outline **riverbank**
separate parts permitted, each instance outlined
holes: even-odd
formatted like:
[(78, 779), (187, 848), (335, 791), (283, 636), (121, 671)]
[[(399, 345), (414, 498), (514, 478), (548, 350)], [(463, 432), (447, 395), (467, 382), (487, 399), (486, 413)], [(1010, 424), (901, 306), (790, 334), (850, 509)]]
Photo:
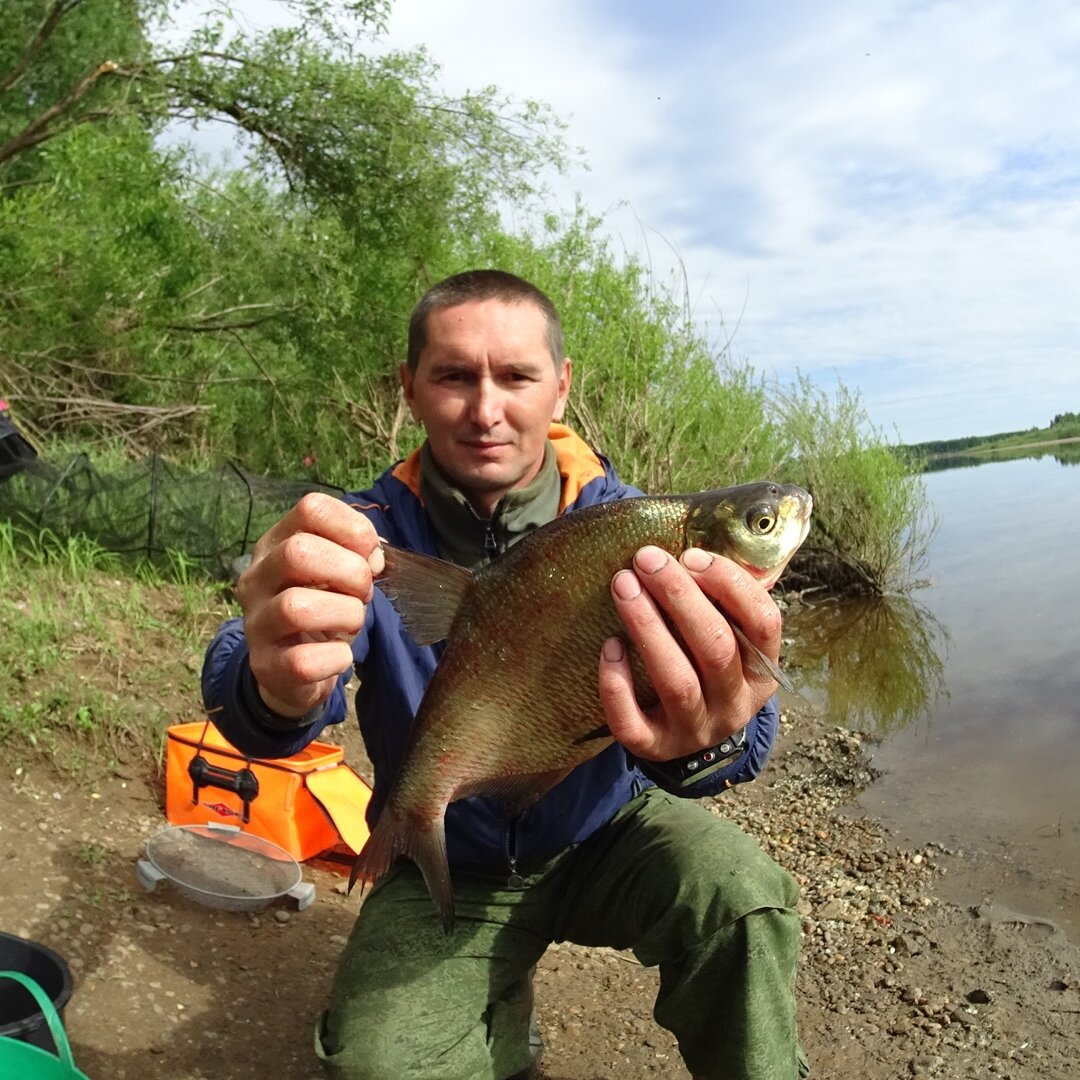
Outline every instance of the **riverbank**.
[[(816, 1077), (886, 1080), (907, 1076), (1071, 1080), (1080, 1057), (1080, 952), (1057, 927), (987, 904), (962, 909), (941, 900), (938, 887), (962, 856), (937, 848), (898, 848), (880, 823), (852, 812), (851, 799), (873, 778), (861, 736), (825, 724), (812, 710), (788, 708), (777, 751), (764, 778), (715, 800), (713, 809), (741, 822), (801, 882), (804, 940), (798, 987), (800, 1030)], [(611, 1076), (687, 1078), (670, 1038), (650, 1026), (648, 1007), (655, 980), (639, 968), (628, 974), (626, 956), (586, 957), (583, 950), (563, 948), (550, 975), (550, 956), (541, 969), (540, 989), (550, 995), (544, 1020), (554, 1052), (549, 1077), (571, 1080)], [(604, 1072), (589, 1016), (617, 1016), (622, 1006), (625, 1032), (607, 1047), (617, 1060)], [(602, 966), (587, 984), (594, 993), (558, 992), (564, 968), (583, 972)], [(640, 995), (632, 1006), (619, 1001), (629, 986)]]
[(1057, 446), (1080, 444), (1080, 435), (1060, 438), (1043, 439), (1022, 443), (1009, 443), (993, 445), (977, 445), (961, 450), (942, 451), (928, 455), (932, 463), (938, 460), (989, 457), (995, 454), (1012, 453), (1023, 456), (1029, 452)]
[[(763, 779), (711, 802), (712, 809), (742, 822), (800, 880), (804, 951), (798, 986), (801, 1032), (817, 1077), (885, 1079), (907, 1076), (1068, 1080), (1080, 1058), (1080, 951), (1052, 926), (987, 906), (964, 910), (940, 901), (936, 888), (956, 856), (936, 848), (907, 850), (896, 847), (879, 824), (850, 812), (850, 800), (872, 777), (860, 737), (831, 727), (807, 709), (787, 710), (777, 751)], [(69, 958), (77, 984), (65, 1017), (79, 1065), (94, 1080), (154, 1077), (163, 1080), (314, 1078), (310, 1030), (358, 903), (343, 894), (345, 866), (325, 861), (304, 871), (316, 888), (316, 904), (300, 914), (285, 907), (255, 915), (218, 913), (190, 905), (164, 887), (148, 895), (135, 882), (134, 867), (147, 837), (163, 826), (159, 780), (151, 768), (119, 766), (109, 774), (74, 782), (39, 764), (7, 772), (0, 832), (0, 892), (5, 897), (3, 929), (42, 941)], [(536, 976), (539, 1019), (546, 1045), (546, 1080), (657, 1077), (686, 1080), (672, 1039), (650, 1019), (657, 977), (627, 954), (561, 945), (547, 953)], [(359, 757), (349, 732), (346, 757)]]

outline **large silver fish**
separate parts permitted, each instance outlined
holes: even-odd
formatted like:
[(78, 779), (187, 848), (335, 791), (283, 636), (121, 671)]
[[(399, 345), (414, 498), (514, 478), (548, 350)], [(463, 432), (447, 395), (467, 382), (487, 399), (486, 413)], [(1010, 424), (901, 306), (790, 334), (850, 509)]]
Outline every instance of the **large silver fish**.
[[(557, 518), (520, 541), (500, 558), (473, 572), (439, 559), (385, 546), (386, 571), (377, 584), (390, 597), (417, 644), (449, 640), (415, 718), (404, 762), (369, 840), (356, 861), (350, 883), (376, 881), (402, 853), (419, 865), (447, 930), (453, 925), (453, 896), (445, 849), (444, 816), (448, 803), (475, 794), (503, 799), (510, 817), (536, 800), (577, 766), (610, 744), (596, 685), (598, 659), (603, 640), (625, 632), (610, 595), (610, 581), (642, 545), (657, 545), (675, 556), (693, 545), (734, 559), (768, 587), (774, 583), (808, 532), (812, 499), (801, 487), (762, 482), (690, 495), (626, 499), (594, 506)], [(747, 665), (784, 683), (780, 671), (736, 629)], [(643, 706), (657, 701), (639, 661), (635, 663), (635, 684)]]

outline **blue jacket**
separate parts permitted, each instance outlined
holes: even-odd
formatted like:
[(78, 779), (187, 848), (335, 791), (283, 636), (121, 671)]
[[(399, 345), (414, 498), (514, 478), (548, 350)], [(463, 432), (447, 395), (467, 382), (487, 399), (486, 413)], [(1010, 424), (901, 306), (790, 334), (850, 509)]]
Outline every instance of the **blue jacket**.
[[(709, 795), (757, 776), (767, 759), (778, 728), (778, 707), (775, 697), (748, 723), (745, 753), (720, 770), (686, 787), (672, 781), (669, 775), (633, 758), (616, 743), (581, 765), (510, 825), (494, 801), (476, 796), (451, 803), (446, 815), (447, 850), (450, 866), (503, 867), (512, 858), (525, 863), (550, 856), (589, 837), (642, 789), (657, 783), (688, 798)], [(374, 771), (374, 794), (367, 815), (372, 827), (403, 760), (410, 725), (444, 646), (416, 646), (389, 601), (376, 589), (363, 629), (353, 645), (355, 668), (361, 679), (355, 702), (359, 724)], [(253, 757), (277, 758), (292, 755), (317, 736), (326, 724), (344, 721), (347, 711), (344, 688), (351, 674), (345, 673), (318, 716), (307, 726), (279, 728), (262, 722), (249, 704), (251, 680), (241, 619), (232, 619), (221, 627), (208, 648), (202, 678), (204, 703), (222, 734), (241, 751)], [(437, 539), (419, 497), (419, 453), (415, 453), (382, 475), (370, 489), (345, 499), (370, 518), (378, 534), (394, 545), (437, 556)], [(550, 433), (563, 483), (561, 512), (641, 494), (620, 481), (609, 463), (563, 425), (553, 425)]]

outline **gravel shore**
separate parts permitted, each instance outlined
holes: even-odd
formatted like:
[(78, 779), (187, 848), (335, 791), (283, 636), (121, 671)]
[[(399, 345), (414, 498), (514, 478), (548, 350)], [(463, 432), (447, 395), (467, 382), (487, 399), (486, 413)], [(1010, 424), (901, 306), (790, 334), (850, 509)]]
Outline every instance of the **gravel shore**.
[[(777, 750), (763, 778), (711, 801), (710, 809), (740, 822), (799, 880), (804, 937), (798, 988), (801, 1035), (816, 1077), (881, 1079), (913, 1076), (1007, 1080), (1076, 1080), (1080, 1075), (1080, 952), (1055, 926), (985, 903), (962, 909), (939, 900), (935, 884), (960, 855), (937, 847), (909, 850), (897, 846), (880, 823), (853, 812), (852, 800), (874, 777), (861, 736), (825, 725), (812, 710), (787, 709)], [(621, 954), (601, 958), (588, 951), (565, 946), (541, 965), (541, 1020), (551, 1047), (545, 1074), (553, 1080), (649, 1076), (685, 1078), (674, 1042), (648, 1018), (655, 977)], [(615, 1024), (621, 1008), (623, 1035), (598, 1051), (595, 1016)]]
[[(829, 726), (801, 706), (784, 715), (778, 748), (762, 779), (709, 801), (710, 808), (739, 822), (800, 880), (804, 945), (798, 985), (801, 1035), (816, 1078), (887, 1080), (915, 1076), (995, 1080), (1076, 1080), (1080, 1073), (1080, 952), (1055, 926), (983, 903), (960, 908), (938, 899), (937, 884), (965, 856), (937, 848), (899, 848), (880, 824), (860, 814), (851, 801), (873, 777), (861, 737)], [(123, 766), (99, 778), (63, 778), (41, 765), (7, 770), (0, 822), (0, 893), (5, 899), (0, 929), (44, 942), (66, 957), (75, 975), (75, 993), (64, 1015), (79, 1068), (95, 1080), (203, 1080), (319, 1077), (311, 1049), (311, 1029), (358, 904), (343, 893), (349, 863), (326, 860), (303, 868), (316, 887), (316, 903), (301, 914), (286, 904), (258, 914), (223, 913), (194, 906), (164, 885), (148, 894), (137, 885), (133, 870), (148, 838), (165, 825), (157, 776)], [(565, 946), (551, 948), (537, 971), (537, 998), (546, 1080), (658, 1077), (687, 1080), (673, 1040), (650, 1019), (657, 976), (627, 954)]]

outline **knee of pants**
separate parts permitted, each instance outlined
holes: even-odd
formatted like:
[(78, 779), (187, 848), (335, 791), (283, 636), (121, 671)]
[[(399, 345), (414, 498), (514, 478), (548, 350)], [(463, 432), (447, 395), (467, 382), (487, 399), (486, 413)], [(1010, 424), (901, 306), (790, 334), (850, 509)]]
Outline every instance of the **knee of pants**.
[[(647, 937), (670, 956), (672, 950), (690, 948), (755, 911), (775, 910), (793, 911), (798, 898), (798, 887), (791, 875), (762, 850), (758, 843), (729, 822), (718, 820), (716, 828), (705, 828), (696, 835), (681, 837), (668, 847), (661, 865), (653, 867), (648, 879), (647, 896), (641, 897), (646, 910)], [(791, 920), (798, 931), (798, 919)]]
[(324, 1012), (317, 1022), (315, 1034), (315, 1050), (326, 1074), (336, 1080), (390, 1080), (395, 1076), (407, 1076), (409, 1072), (400, 1070), (395, 1037), (377, 1025), (355, 1022), (343, 1011), (330, 1009)]
[[(436, 1038), (425, 1038), (424, 1028), (431, 1025), (386, 1023), (386, 1019), (332, 1007), (319, 1018), (315, 1034), (315, 1050), (326, 1075), (337, 1080), (418, 1080), (423, 1077), (451, 1074), (432, 1065), (439, 1052), (430, 1044), (437, 1041), (437, 1033), (428, 1033)], [(453, 1071), (452, 1076), (473, 1077), (484, 1064), (484, 1054), (463, 1072)], [(462, 1063), (454, 1061), (455, 1068)]]
[(326, 1075), (337, 1080), (470, 1080), (517, 1075), (527, 1069), (536, 1050), (531, 1041), (531, 985), (525, 992), (494, 1002), (471, 1022), (436, 1008), (422, 1017), (415, 1013), (403, 1022), (346, 1006), (330, 1009), (320, 1017), (315, 1034), (315, 1050)]

